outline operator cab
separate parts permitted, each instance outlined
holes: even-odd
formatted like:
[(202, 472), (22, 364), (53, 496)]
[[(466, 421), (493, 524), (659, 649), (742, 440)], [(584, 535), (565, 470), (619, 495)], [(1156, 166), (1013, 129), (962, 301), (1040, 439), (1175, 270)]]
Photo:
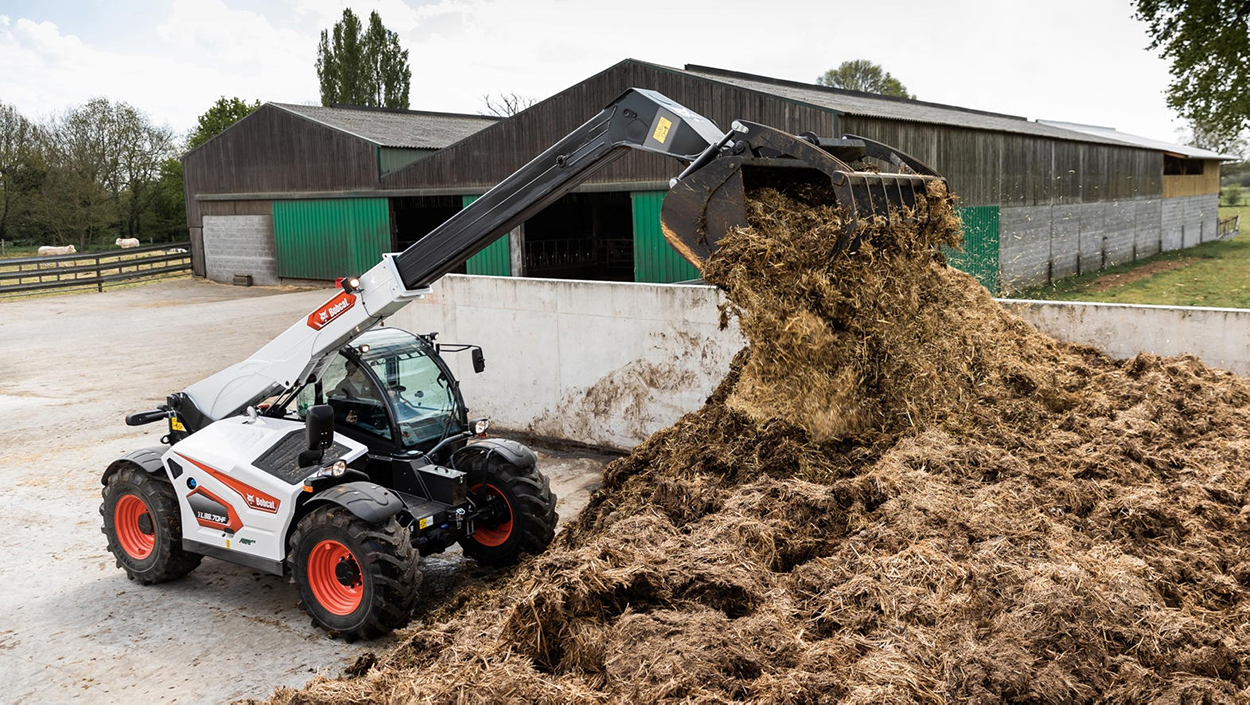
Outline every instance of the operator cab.
[(428, 452), (446, 438), (467, 430), (468, 420), (458, 383), (431, 338), (394, 328), (378, 328), (362, 334), (333, 357), (317, 381), (301, 390), (295, 400), (296, 414), (303, 419), (309, 407), (324, 403), (334, 409), (336, 430), (369, 446), (371, 453), (395, 456)]

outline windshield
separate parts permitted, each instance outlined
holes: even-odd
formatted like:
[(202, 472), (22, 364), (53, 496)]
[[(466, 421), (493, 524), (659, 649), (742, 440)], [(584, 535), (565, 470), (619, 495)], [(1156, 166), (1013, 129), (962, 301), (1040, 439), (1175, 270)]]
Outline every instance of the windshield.
[(405, 332), (390, 329), (387, 335), (372, 335), (369, 344), (371, 349), (361, 358), (383, 384), (383, 393), (390, 397), (403, 445), (410, 447), (441, 439), (447, 434), (463, 430), (457, 411), (456, 399), (450, 380), (431, 356), (428, 346), (417, 337)]

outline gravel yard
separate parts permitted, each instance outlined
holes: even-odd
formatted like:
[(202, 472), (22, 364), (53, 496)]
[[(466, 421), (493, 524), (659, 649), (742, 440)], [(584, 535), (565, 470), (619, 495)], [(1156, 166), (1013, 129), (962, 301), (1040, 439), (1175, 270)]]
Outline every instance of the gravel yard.
[[(323, 669), (334, 676), (364, 652), (383, 650), (403, 638), (395, 635), (373, 643), (344, 644), (313, 628), (298, 606), (297, 590), (285, 579), (210, 559), (184, 580), (147, 588), (128, 581), (107, 552), (100, 528), (100, 475), (109, 461), (134, 448), (158, 444), (163, 425), (128, 428), (123, 414), (161, 404), (165, 396), (247, 355), (328, 297), (325, 290), (241, 289), (194, 280), (180, 280), (98, 294), (0, 302), (0, 416), (4, 442), (0, 446), (0, 509), (9, 521), (8, 553), (0, 568), (0, 667), (5, 671), (5, 699), (20, 702), (50, 702), (83, 695), (97, 702), (166, 700), (200, 702), (266, 696), (278, 685), (298, 686)], [(542, 467), (551, 477), (565, 521), (577, 513), (598, 483), (605, 456), (539, 448)], [(479, 570), (451, 552), (425, 560), (426, 585), (436, 592), (455, 570)]]

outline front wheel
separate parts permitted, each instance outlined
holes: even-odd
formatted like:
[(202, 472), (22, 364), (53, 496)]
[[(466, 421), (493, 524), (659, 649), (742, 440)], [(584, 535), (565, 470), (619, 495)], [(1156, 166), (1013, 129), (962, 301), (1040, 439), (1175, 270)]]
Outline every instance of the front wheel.
[(159, 583), (179, 578), (194, 570), (200, 563), (203, 556), (182, 550), (181, 521), (177, 496), (168, 481), (127, 464), (109, 477), (102, 491), (103, 500), (100, 510), (103, 520), (102, 530), (119, 567), (126, 571), (128, 578), (143, 584)]
[(315, 624), (347, 640), (377, 637), (407, 623), (417, 596), (420, 577), (417, 554), (411, 545), (408, 531), (393, 517), (382, 523), (370, 523), (356, 517), (344, 508), (334, 505), (316, 509), (301, 520), (290, 540), (291, 569), (302, 597), (302, 605)]
[(558, 519), (555, 496), (550, 487), (550, 481), (534, 464), (519, 468), (494, 453), (479, 453), (469, 458), (460, 466), (466, 473), (470, 499), (477, 508), (484, 511), (485, 518), (477, 521), (472, 534), (459, 540), (465, 554), (483, 564), (494, 566), (514, 565), (523, 553), (540, 554), (553, 540)]

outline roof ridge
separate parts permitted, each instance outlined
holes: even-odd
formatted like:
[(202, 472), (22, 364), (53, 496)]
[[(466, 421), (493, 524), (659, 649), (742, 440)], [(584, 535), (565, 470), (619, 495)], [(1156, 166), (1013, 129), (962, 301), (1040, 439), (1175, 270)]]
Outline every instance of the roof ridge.
[(361, 112), (376, 112), (400, 115), (421, 115), (430, 116), (488, 120), (495, 121), (502, 119), (500, 116), (439, 111), (410, 109), (390, 108), (374, 106), (362, 106), (346, 104), (335, 104), (331, 106), (315, 105), (307, 105), (295, 103), (285, 103), (274, 101), (268, 101), (273, 104), (285, 108), (307, 108)]
[(861, 98), (927, 106), (967, 113), (984, 115), (1027, 122), (1031, 122), (1027, 117), (927, 101), (824, 86), (817, 84), (778, 78), (687, 63), (682, 70), (686, 72), (708, 74), (733, 78), (738, 78), (779, 85), (786, 85), (806, 89)]

